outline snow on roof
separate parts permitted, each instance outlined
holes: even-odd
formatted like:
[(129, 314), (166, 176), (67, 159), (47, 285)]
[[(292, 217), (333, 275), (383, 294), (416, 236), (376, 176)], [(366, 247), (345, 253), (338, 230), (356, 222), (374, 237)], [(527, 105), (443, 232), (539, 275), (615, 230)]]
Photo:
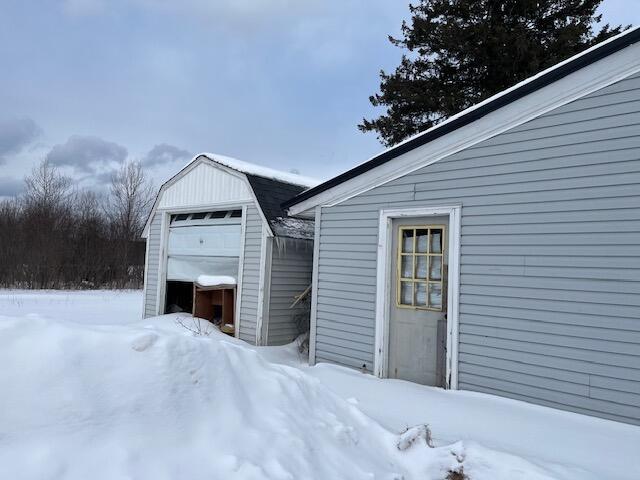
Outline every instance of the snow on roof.
[(199, 275), (196, 280), (197, 284), (204, 287), (209, 287), (227, 285), (236, 285), (236, 280), (233, 276), (210, 275)]
[(212, 161), (242, 173), (258, 176), (296, 185), (303, 186), (309, 188), (313, 187), (321, 183), (319, 180), (289, 172), (285, 172), (247, 162), (223, 155), (215, 153), (208, 153), (204, 152), (195, 156), (192, 161), (203, 155)]
[(313, 240), (314, 238), (314, 221), (310, 220), (291, 217), (276, 217), (271, 223), (275, 236), (287, 237), (296, 239)]

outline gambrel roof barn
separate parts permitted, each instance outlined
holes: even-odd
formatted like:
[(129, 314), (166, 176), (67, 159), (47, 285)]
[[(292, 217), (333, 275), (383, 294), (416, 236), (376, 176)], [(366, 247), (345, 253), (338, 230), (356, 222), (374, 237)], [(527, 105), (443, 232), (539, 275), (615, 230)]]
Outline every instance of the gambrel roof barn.
[(281, 203), (316, 183), (311, 179), (254, 165), (217, 154), (200, 154), (161, 187), (143, 234), (147, 241), (144, 295), (144, 316), (150, 316), (179, 311), (191, 312), (193, 308), (193, 286), (201, 275), (232, 277), (236, 284), (234, 316), (235, 336), (254, 344), (281, 344), (291, 342), (299, 333), (299, 316), (305, 313), (299, 308), (290, 308), (295, 298), (310, 285), (311, 276), (313, 223), (308, 221), (285, 218)]

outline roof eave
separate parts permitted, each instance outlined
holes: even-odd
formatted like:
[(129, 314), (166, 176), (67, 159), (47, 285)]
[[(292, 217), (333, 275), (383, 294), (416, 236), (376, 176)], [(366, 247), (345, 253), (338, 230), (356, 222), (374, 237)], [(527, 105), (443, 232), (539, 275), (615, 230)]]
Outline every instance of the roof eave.
[[(566, 60), (498, 94), (452, 117), (446, 121), (431, 128), (373, 157), (369, 160), (317, 186), (305, 191), (282, 204), (288, 210), (294, 206), (388, 162), (393, 159), (448, 134), (532, 93), (545, 87), (587, 66), (640, 41), (640, 27), (635, 27)], [(295, 215), (308, 211), (313, 207), (309, 207)]]

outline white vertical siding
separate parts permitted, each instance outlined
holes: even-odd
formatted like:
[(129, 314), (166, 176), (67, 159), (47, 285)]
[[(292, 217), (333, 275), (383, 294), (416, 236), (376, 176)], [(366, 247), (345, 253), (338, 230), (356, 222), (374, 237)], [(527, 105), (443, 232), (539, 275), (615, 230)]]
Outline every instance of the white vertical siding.
[(201, 205), (208, 205), (223, 204), (227, 202), (238, 202), (251, 201), (252, 196), (246, 181), (242, 178), (227, 172), (205, 160), (197, 164), (176, 181), (165, 188), (157, 208), (170, 208), (189, 207)]
[(633, 76), (554, 110), (538, 118), (424, 168), (355, 197), (339, 205), (322, 208), (319, 244), (316, 359), (356, 367), (373, 368), (377, 222), (381, 208), (462, 204), (459, 388), (487, 392), (570, 410), (640, 424), (640, 75)]

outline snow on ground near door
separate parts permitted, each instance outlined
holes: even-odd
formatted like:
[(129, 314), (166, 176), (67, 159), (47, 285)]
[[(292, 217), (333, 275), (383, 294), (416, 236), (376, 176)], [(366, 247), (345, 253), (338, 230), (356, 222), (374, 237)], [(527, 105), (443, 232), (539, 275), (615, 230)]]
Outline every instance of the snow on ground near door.
[[(216, 332), (211, 337), (196, 337), (175, 323), (176, 315), (140, 320), (141, 296), (139, 292), (58, 292), (0, 291), (0, 478), (25, 479), (230, 479), (361, 479), (444, 479), (448, 470), (462, 466), (472, 480), (527, 479), (636, 479), (640, 470), (640, 428), (469, 392), (449, 392), (400, 381), (384, 380), (331, 365), (304, 366), (295, 346), (255, 348)], [(402, 453), (394, 446), (402, 429), (424, 423), (431, 424), (436, 448), (430, 449), (422, 441)]]

